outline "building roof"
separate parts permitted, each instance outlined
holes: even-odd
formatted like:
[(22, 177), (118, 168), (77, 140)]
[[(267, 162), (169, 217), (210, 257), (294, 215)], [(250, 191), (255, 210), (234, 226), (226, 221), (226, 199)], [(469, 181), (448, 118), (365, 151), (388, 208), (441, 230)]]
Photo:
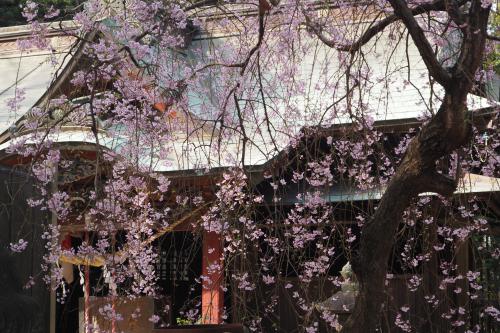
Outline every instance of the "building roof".
[[(39, 102), (54, 81), (56, 73), (60, 73), (71, 57), (68, 53), (75, 39), (68, 36), (63, 36), (63, 30), (57, 34), (49, 33), (49, 41), (51, 48), (44, 50), (21, 50), (18, 46), (18, 41), (29, 38), (29, 26), (17, 26), (0, 28), (0, 72), (2, 76), (0, 82), (0, 134), (6, 131)], [(24, 97), (13, 111), (7, 104), (17, 96), (24, 95)]]
[[(410, 42), (394, 43), (389, 32), (383, 32), (375, 42), (366, 45), (365, 64), (369, 77), (367, 82), (371, 87), (363, 98), (364, 105), (355, 111), (368, 115), (378, 122), (399, 120), (404, 121), (421, 117), (436, 111), (444, 90), (437, 85), (430, 86), (427, 70), (416, 47)], [(0, 29), (0, 69), (5, 79), (0, 82), (0, 133), (4, 132), (37, 104), (53, 82), (56, 69), (64, 66), (69, 62), (68, 50), (74, 39), (56, 35), (50, 37), (55, 52), (37, 52), (23, 53), (15, 49), (15, 38), (26, 37), (26, 27)], [(245, 120), (250, 141), (247, 145), (245, 155), (245, 164), (254, 166), (266, 163), (287, 147), (289, 140), (303, 128), (318, 125), (319, 115), (333, 103), (346, 93), (340, 85), (338, 89), (314, 89), (306, 96), (300, 93), (288, 100), (268, 99), (276, 113), (269, 116), (274, 120), (272, 133), (258, 130), (263, 127), (261, 107), (254, 111), (254, 117)], [(243, 141), (237, 137), (223, 141), (221, 147), (214, 148), (212, 138), (203, 131), (197, 131), (188, 136), (184, 133), (177, 133), (176, 140), (161, 145), (170, 149), (168, 157), (144, 157), (144, 164), (151, 165), (155, 171), (174, 171), (233, 166), (241, 160)], [(318, 40), (307, 35), (306, 42), (314, 53), (300, 57), (296, 64), (300, 69), (296, 80), (312, 85), (327, 84), (326, 80), (342, 80), (338, 73), (338, 64), (331, 60), (339, 58), (339, 52), (324, 45)], [(215, 37), (205, 34), (196, 38), (191, 47), (203, 49), (202, 53), (190, 53), (187, 62), (199, 67), (205, 60), (198, 55), (205, 54), (215, 46), (226, 47), (231, 39), (230, 35), (219, 34)], [(76, 132), (72, 130), (54, 138), (59, 142), (74, 142), (91, 143), (93, 139), (88, 135), (88, 131)], [(320, 126), (328, 127), (353, 121), (346, 112), (332, 112)], [(26, 98), (14, 113), (4, 106), (16, 94), (16, 87), (26, 89)], [(99, 140), (100, 144), (118, 152), (127, 140), (127, 132), (121, 136)], [(469, 95), (468, 102), (470, 110), (479, 110), (491, 107), (491, 103), (481, 97)], [(209, 103), (209, 96), (190, 98), (190, 111), (195, 116), (200, 115), (200, 103)], [(275, 74), (282, 69), (268, 64)], [(346, 104), (345, 100), (335, 105), (340, 109)], [(383, 48), (388, 45), (392, 45), (393, 53)], [(57, 67), (50, 63), (48, 59), (57, 60)], [(4, 149), (7, 144), (3, 144), (0, 149)], [(210, 85), (217, 84), (215, 79)]]
[[(385, 191), (385, 186), (369, 189), (360, 189), (348, 184), (335, 183), (330, 187), (328, 192), (321, 196), (327, 202), (350, 202), (374, 200), (380, 200)], [(500, 178), (491, 177), (469, 173), (465, 173), (459, 180), (455, 195), (468, 194), (476, 194), (496, 192), (500, 192)], [(297, 185), (292, 185), (283, 192), (283, 196), (280, 201), (280, 203), (289, 205), (304, 202), (303, 194), (308, 191), (301, 186), (299, 191)], [(420, 196), (431, 196), (436, 195), (435, 193), (421, 193)], [(270, 202), (274, 199), (269, 197), (265, 200)], [(301, 195), (300, 199), (296, 196)]]

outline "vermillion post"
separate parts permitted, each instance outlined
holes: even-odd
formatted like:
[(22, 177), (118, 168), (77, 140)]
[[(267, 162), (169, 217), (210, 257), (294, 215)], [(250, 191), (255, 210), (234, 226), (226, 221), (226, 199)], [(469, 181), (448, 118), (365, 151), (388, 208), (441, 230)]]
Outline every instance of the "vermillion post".
[(222, 323), (223, 304), (224, 296), (222, 288), (222, 281), (223, 279), (221, 258), (222, 254), (222, 241), (220, 235), (212, 232), (205, 232), (203, 238), (203, 254), (202, 273), (204, 277), (202, 284), (202, 322), (205, 324), (218, 324)]

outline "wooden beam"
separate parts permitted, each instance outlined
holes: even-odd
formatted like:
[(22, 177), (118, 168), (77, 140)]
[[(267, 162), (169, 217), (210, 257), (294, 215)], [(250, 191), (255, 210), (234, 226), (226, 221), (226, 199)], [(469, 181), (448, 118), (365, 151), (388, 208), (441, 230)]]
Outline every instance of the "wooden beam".
[[(144, 241), (142, 242), (142, 246), (146, 246), (150, 244), (154, 241), (167, 233), (172, 231), (186, 222), (195, 217), (201, 216), (202, 212), (212, 203), (207, 203), (199, 207), (177, 221), (159, 230), (153, 235)], [(104, 265), (106, 261), (105, 257), (101, 256), (91, 256), (65, 255), (61, 255), (58, 261), (69, 263), (76, 265), (86, 265), (96, 267), (100, 267)], [(118, 261), (122, 262), (126, 260), (127, 256), (126, 250), (121, 250), (110, 256), (116, 257)]]

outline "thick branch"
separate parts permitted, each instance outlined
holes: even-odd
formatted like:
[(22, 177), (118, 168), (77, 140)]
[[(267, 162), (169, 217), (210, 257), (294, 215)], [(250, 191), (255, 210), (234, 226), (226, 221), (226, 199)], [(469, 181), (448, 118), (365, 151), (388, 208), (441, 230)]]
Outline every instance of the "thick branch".
[(486, 38), (490, 40), (496, 41), (500, 41), (500, 37), (499, 36), (487, 35)]
[[(323, 43), (330, 47), (335, 48), (341, 51), (354, 53), (360, 50), (362, 46), (369, 42), (374, 37), (379, 33), (383, 31), (386, 27), (400, 19), (399, 15), (393, 14), (381, 20), (376, 22), (372, 25), (363, 33), (361, 37), (351, 44), (345, 45), (340, 45), (327, 37), (327, 36), (323, 34), (321, 27), (316, 24), (306, 15), (306, 23)], [(411, 9), (412, 16), (420, 15), (432, 11), (444, 11), (446, 8), (444, 0), (435, 0), (435, 1), (419, 5)], [(462, 0), (455, 4), (458, 8), (462, 6), (469, 0)]]
[(434, 52), (422, 29), (417, 22), (412, 12), (403, 0), (388, 0), (394, 9), (395, 13), (400, 17), (408, 30), (414, 42), (417, 47), (422, 58), (427, 67), (431, 76), (444, 87), (449, 87), (451, 79), (450, 74), (440, 65)]
[(472, 3), (467, 16), (468, 19), (466, 28), (462, 30), (464, 34), (459, 57), (453, 71), (453, 77), (456, 82), (455, 85), (463, 86), (463, 90), (470, 90), (473, 84), (475, 74), (480, 65), (483, 60), (483, 56), (487, 34), (487, 28), (488, 18), (491, 6), (484, 8), (480, 0), (474, 0)]
[(450, 17), (458, 26), (462, 26), (464, 24), (465, 20), (465, 19), (464, 15), (460, 12), (460, 7), (463, 5), (457, 3), (453, 0), (445, 0), (445, 3), (446, 9)]
[(422, 177), (422, 181), (426, 183), (427, 188), (432, 192), (434, 192), (446, 197), (451, 196), (456, 189), (457, 185), (456, 179), (451, 178), (447, 176), (434, 171), (426, 174)]
[[(358, 51), (361, 47), (367, 43), (375, 36), (379, 33), (383, 31), (387, 26), (399, 20), (399, 16), (392, 14), (378, 22), (365, 31), (361, 37), (357, 41), (350, 45), (341, 46), (338, 50), (350, 52), (354, 52)], [(410, 10), (413, 16), (420, 15), (432, 11), (442, 11), (446, 9), (445, 4), (443, 0), (437, 0), (430, 3), (425, 3), (417, 6)], [(462, 0), (457, 6), (463, 5), (466, 1)]]

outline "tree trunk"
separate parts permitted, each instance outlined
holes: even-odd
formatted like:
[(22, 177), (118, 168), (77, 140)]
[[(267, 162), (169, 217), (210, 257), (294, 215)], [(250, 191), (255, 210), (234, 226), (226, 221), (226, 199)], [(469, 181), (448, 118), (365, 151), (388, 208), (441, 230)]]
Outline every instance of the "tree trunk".
[[(386, 271), (387, 265), (397, 230), (402, 218), (403, 212), (418, 195), (423, 192), (436, 192), (446, 196), (452, 194), (456, 187), (454, 180), (435, 172), (435, 162), (438, 158), (447, 154), (464, 144), (469, 136), (469, 131), (464, 118), (466, 114), (462, 96), (457, 102), (452, 102), (455, 98), (447, 97), (448, 103), (444, 103), (438, 114), (420, 133), (411, 143), (405, 156), (395, 175), (389, 184), (371, 220), (363, 229), (360, 241), (359, 251), (353, 261), (353, 269), (357, 276), (360, 286), (360, 291), (354, 312), (343, 331), (350, 332), (372, 332), (378, 326), (380, 307), (384, 300)], [(447, 108), (461, 109), (453, 127), (446, 125), (442, 116)]]
[[(479, 1), (472, 1), (467, 18), (469, 26), (465, 31), (459, 59), (455, 67), (449, 70), (451, 79), (445, 83), (445, 96), (438, 112), (411, 142), (401, 163), (383, 195), (374, 215), (363, 228), (358, 251), (353, 259), (353, 269), (359, 281), (360, 290), (353, 313), (343, 328), (341, 332), (374, 332), (379, 325), (381, 307), (385, 298), (385, 281), (388, 261), (404, 211), (420, 192), (435, 192), (445, 196), (451, 195), (456, 188), (456, 181), (436, 172), (436, 161), (464, 145), (470, 137), (471, 125), (467, 118), (466, 98), (473, 85), (473, 77), (481, 62), (484, 46), (489, 8), (483, 8)], [(409, 30), (420, 29), (413, 24), (414, 18), (405, 17), (405, 3), (395, 0), (390, 2)], [(419, 49), (423, 57), (434, 56), (425, 53), (425, 48)], [(413, 34), (421, 38), (418, 32)]]

